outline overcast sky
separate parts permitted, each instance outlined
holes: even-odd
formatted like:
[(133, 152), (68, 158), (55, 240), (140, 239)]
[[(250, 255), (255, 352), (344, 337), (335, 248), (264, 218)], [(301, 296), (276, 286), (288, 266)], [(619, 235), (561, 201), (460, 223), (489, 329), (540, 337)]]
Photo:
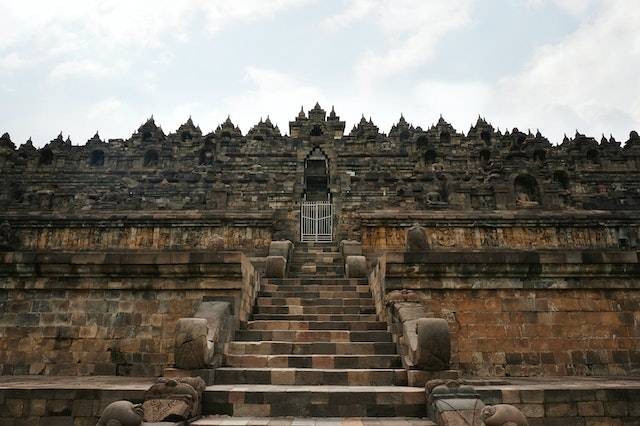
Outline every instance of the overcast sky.
[(402, 112), (413, 125), (430, 126), (441, 114), (459, 130), (466, 132), (479, 114), (499, 128), (539, 129), (556, 144), (565, 132), (572, 136), (576, 129), (599, 138), (603, 132), (625, 142), (630, 130), (640, 128), (640, 0), (177, 0), (0, 0), (0, 132), (8, 131), (17, 145), (32, 137), (36, 146), (44, 145), (61, 131), (76, 144), (82, 144), (98, 130), (103, 138), (126, 138), (152, 114), (166, 132), (173, 131), (190, 116), (207, 133), (228, 116), (245, 132), (268, 113), (284, 132), (303, 104), (306, 111), (318, 100), (328, 111), (333, 104), (349, 128), (365, 113), (386, 133)]

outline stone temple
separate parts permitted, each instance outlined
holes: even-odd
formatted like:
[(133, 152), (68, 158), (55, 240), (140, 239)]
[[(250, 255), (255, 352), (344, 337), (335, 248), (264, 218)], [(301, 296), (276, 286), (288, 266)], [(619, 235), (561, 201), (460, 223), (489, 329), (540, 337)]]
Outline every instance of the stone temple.
[(464, 134), (442, 119), (423, 129), (402, 118), (386, 134), (364, 116), (349, 132), (334, 110), (328, 113), (318, 105), (291, 120), (287, 137), (267, 117), (244, 134), (229, 118), (207, 135), (189, 119), (174, 132), (166, 133), (151, 118), (126, 140), (93, 138), (78, 146), (60, 135), (39, 150), (29, 141), (17, 147), (6, 132), (0, 139), (0, 425), (108, 425), (171, 424), (536, 425), (640, 425), (640, 137), (634, 131), (624, 143), (603, 136), (601, 140), (578, 133), (554, 146), (540, 132), (499, 130), (481, 118)]

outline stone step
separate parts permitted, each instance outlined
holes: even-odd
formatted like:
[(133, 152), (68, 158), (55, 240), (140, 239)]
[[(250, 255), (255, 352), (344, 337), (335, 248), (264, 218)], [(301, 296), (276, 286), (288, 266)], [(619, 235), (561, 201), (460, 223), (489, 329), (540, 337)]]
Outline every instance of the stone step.
[(279, 341), (302, 342), (392, 342), (391, 335), (388, 331), (377, 330), (369, 331), (327, 330), (271, 330), (267, 331), (261, 330), (237, 330), (235, 336), (235, 340), (242, 341)]
[(212, 415), (203, 417), (190, 424), (194, 426), (236, 426), (241, 425), (264, 426), (320, 426), (324, 425), (329, 426), (396, 426), (436, 426), (436, 424), (427, 419), (412, 418), (406, 417), (385, 417), (383, 424), (378, 417), (334, 417), (327, 421), (327, 419), (315, 417), (282, 417), (278, 418), (266, 417), (244, 417), (221, 415)]
[(342, 286), (347, 285), (368, 285), (368, 280), (365, 278), (334, 278), (312, 277), (292, 277), (290, 278), (269, 278), (264, 281), (265, 284), (285, 285), (312, 285), (329, 286), (338, 285)]
[(379, 321), (359, 321), (355, 322), (341, 321), (298, 321), (276, 320), (254, 320), (246, 322), (244, 329), (249, 330), (345, 330), (356, 331), (379, 330), (387, 330), (387, 324)]
[(261, 384), (284, 385), (329, 385), (352, 386), (407, 386), (407, 374), (405, 369), (318, 369), (296, 368), (237, 368), (226, 367), (215, 369), (215, 384)]
[(331, 278), (341, 279), (345, 277), (344, 271), (340, 272), (330, 272), (326, 271), (317, 273), (313, 272), (308, 273), (306, 272), (294, 272), (289, 275), (291, 278), (308, 279), (313, 279), (319, 277), (323, 277), (328, 279)]
[(336, 245), (327, 244), (323, 245), (303, 245), (297, 244), (294, 249), (294, 255), (304, 253), (339, 253), (339, 247)]
[(377, 321), (377, 315), (373, 314), (349, 314), (345, 315), (341, 314), (312, 314), (300, 315), (278, 314), (252, 314), (252, 320), (279, 320), (302, 321), (348, 321), (352, 322), (359, 321)]
[(323, 252), (321, 253), (295, 253), (292, 258), (292, 262), (314, 262), (320, 264), (343, 264), (343, 258), (340, 252)]
[(302, 298), (335, 299), (372, 298), (371, 292), (367, 291), (358, 292), (352, 291), (317, 291), (313, 292), (309, 291), (283, 291), (279, 290), (275, 291), (261, 291), (257, 297), (282, 298)]
[(261, 355), (332, 355), (395, 355), (397, 350), (395, 343), (389, 342), (296, 342), (274, 341), (233, 341), (228, 344), (227, 354), (234, 355), (254, 354)]
[(325, 272), (344, 272), (344, 265), (340, 264), (327, 264), (312, 262), (293, 262), (289, 264), (289, 272), (299, 272), (309, 268), (313, 269), (316, 273), (321, 274)]
[(254, 416), (277, 417), (298, 416), (337, 417), (344, 416), (397, 417), (401, 416), (426, 417), (426, 400), (424, 388), (396, 386), (316, 386), (266, 385), (214, 385), (207, 387), (203, 397), (203, 414), (223, 414), (237, 416)]
[(297, 306), (301, 307), (312, 306), (374, 306), (373, 298), (365, 296), (365, 297), (339, 299), (327, 298), (284, 298), (262, 297), (258, 297), (255, 305), (259, 307), (268, 306)]
[(332, 369), (336, 368), (341, 369), (377, 369), (402, 368), (400, 356), (396, 355), (335, 355), (331, 354), (291, 355), (234, 355), (228, 354), (225, 360), (225, 366), (229, 367), (244, 368), (313, 368)]
[(376, 314), (375, 307), (371, 306), (258, 306), (254, 309), (256, 314)]
[(289, 292), (302, 292), (306, 293), (323, 292), (346, 292), (369, 293), (370, 289), (368, 285), (334, 285), (330, 286), (322, 285), (287, 285), (263, 284), (260, 289), (265, 292), (274, 292), (278, 291)]

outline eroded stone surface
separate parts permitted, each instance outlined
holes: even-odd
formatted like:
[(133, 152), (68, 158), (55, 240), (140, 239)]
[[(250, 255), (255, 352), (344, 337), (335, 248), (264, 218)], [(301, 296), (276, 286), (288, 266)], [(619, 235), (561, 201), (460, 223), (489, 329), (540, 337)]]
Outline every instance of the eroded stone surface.
[(412, 252), (418, 252), (428, 250), (429, 246), (427, 238), (426, 229), (418, 225), (415, 225), (407, 230), (406, 246), (407, 251)]
[(201, 413), (202, 409), (202, 394), (205, 388), (205, 383), (200, 377), (180, 377), (178, 378), (161, 378), (149, 388), (145, 394), (145, 401), (143, 405), (145, 421), (158, 421), (175, 419), (186, 420), (195, 417)]
[(128, 401), (117, 401), (108, 405), (104, 410), (96, 426), (141, 426), (143, 419), (143, 408), (139, 405), (134, 404)]
[(528, 426), (529, 424), (526, 418), (520, 410), (512, 405), (504, 404), (497, 404), (499, 405), (488, 406), (482, 409), (481, 415), (482, 419), (487, 426)]
[(286, 268), (287, 262), (285, 258), (281, 256), (268, 256), (266, 261), (265, 276), (268, 278), (284, 278), (286, 275)]

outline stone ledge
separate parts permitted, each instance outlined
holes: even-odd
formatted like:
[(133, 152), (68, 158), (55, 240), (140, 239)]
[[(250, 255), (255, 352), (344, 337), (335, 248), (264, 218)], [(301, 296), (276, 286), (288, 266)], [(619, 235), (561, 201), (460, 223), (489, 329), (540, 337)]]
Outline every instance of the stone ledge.
[(639, 252), (601, 249), (569, 250), (537, 250), (533, 251), (523, 250), (504, 250), (496, 249), (474, 250), (461, 250), (435, 249), (422, 252), (408, 252), (392, 251), (385, 254), (387, 264), (401, 263), (408, 264), (485, 264), (640, 264)]
[(26, 228), (80, 227), (117, 228), (129, 226), (175, 226), (179, 227), (226, 226), (244, 227), (245, 226), (271, 228), (274, 222), (274, 212), (256, 212), (221, 210), (204, 212), (195, 210), (187, 211), (114, 211), (104, 210), (85, 213), (59, 212), (6, 211), (0, 214), (0, 221), (8, 221), (17, 229)]
[(364, 211), (354, 215), (360, 219), (362, 227), (412, 227), (416, 222), (423, 226), (446, 227), (498, 227), (531, 226), (541, 227), (550, 226), (576, 227), (591, 226), (602, 227), (605, 220), (608, 227), (630, 225), (635, 227), (640, 219), (640, 212), (633, 210), (607, 211), (600, 210), (524, 210), (506, 210), (485, 212), (477, 211), (444, 210), (428, 211), (410, 211), (392, 210)]
[(640, 263), (638, 253), (634, 251), (588, 250), (527, 251), (507, 250), (496, 250), (483, 252), (472, 250), (432, 250), (418, 253), (388, 252), (382, 258), (386, 265), (385, 286), (386, 291), (401, 289), (572, 289), (639, 289)]

